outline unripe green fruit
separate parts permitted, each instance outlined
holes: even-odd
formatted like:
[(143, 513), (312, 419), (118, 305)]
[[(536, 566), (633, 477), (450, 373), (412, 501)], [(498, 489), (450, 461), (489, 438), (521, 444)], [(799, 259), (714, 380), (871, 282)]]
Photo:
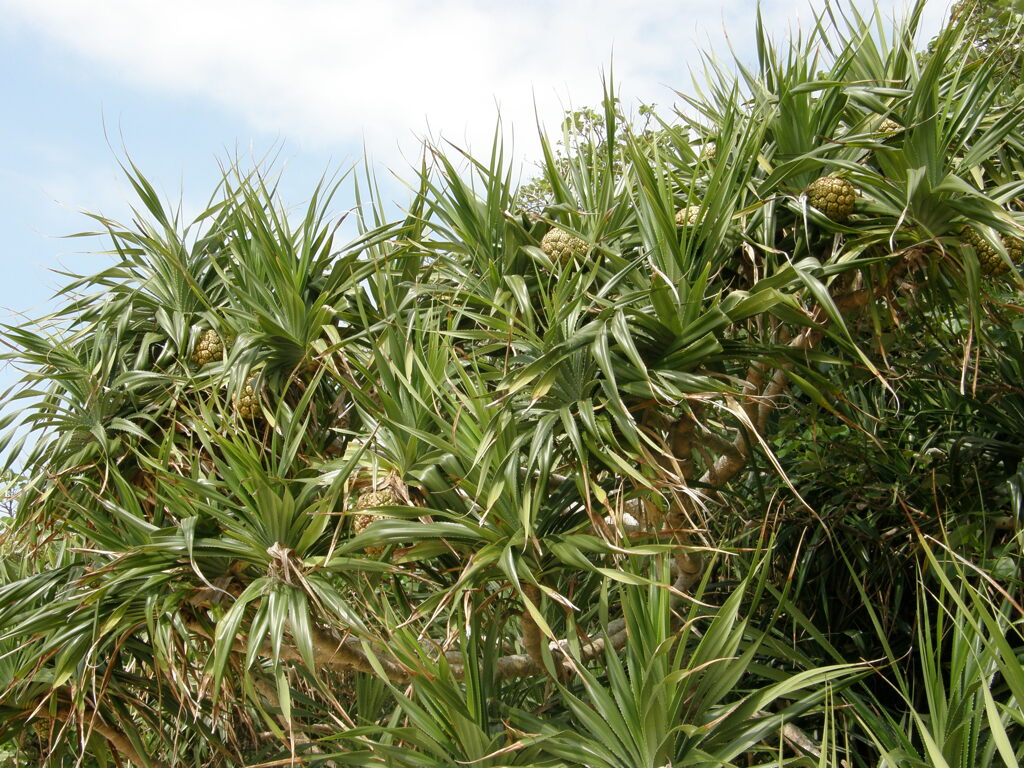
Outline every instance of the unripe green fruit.
[[(395, 505), (398, 501), (393, 491), (387, 489), (385, 490), (368, 492), (360, 495), (354, 507), (358, 510)], [(363, 513), (354, 515), (353, 530), (356, 536), (366, 530), (372, 522), (376, 519), (374, 515)], [(364, 552), (372, 556), (378, 556), (384, 552), (384, 547), (372, 546), (364, 547)]]
[(583, 258), (590, 248), (590, 244), (584, 240), (556, 227), (548, 231), (541, 240), (541, 248), (555, 263), (565, 264), (576, 258)]
[(853, 213), (856, 199), (856, 189), (850, 181), (833, 175), (828, 175), (817, 179), (808, 186), (806, 193), (808, 204), (814, 207), (830, 219), (838, 223), (845, 223)]
[(260, 405), (255, 380), (250, 380), (234, 400), (235, 412), (238, 417), (245, 420), (251, 420), (256, 418), (260, 412)]
[(224, 342), (220, 335), (214, 329), (207, 329), (201, 334), (192, 355), (192, 361), (197, 367), (201, 367), (207, 363), (212, 362), (221, 358), (224, 351)]
[(882, 120), (877, 129), (877, 132), (883, 134), (894, 134), (903, 130), (903, 126), (894, 120), (887, 117)]
[(700, 222), (700, 206), (696, 205), (689, 205), (676, 212), (675, 217), (675, 222), (678, 227), (686, 226), (690, 227), (695, 226)]
[[(1009, 267), (1000, 254), (981, 235), (978, 231), (969, 226), (964, 226), (960, 234), (962, 243), (973, 247), (977, 255), (982, 273), (989, 276), (995, 276), (1003, 274), (1009, 271)], [(1024, 242), (1014, 237), (1002, 235), (1001, 240), (1011, 259), (1015, 264), (1020, 263), (1024, 257)]]

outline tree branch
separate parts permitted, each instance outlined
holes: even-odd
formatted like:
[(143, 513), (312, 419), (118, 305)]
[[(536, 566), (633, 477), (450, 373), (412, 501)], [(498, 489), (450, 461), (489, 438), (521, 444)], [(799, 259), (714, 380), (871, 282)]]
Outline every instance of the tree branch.
[[(314, 627), (311, 632), (316, 665), (334, 669), (354, 670), (373, 674), (375, 668), (360, 640), (354, 637), (336, 638), (327, 631)], [(540, 674), (544, 669), (541, 653), (542, 636), (532, 617), (524, 610), (524, 644), (529, 652), (522, 654), (508, 654), (497, 659), (495, 672), (498, 680)], [(683, 599), (683, 593), (689, 590), (699, 579), (703, 569), (703, 557), (697, 552), (681, 549), (674, 555), (673, 568), (676, 576), (672, 586), (671, 606), (674, 610)], [(627, 639), (626, 624), (622, 618), (610, 623), (604, 637), (587, 642), (581, 649), (581, 661), (587, 663), (603, 652), (608, 639), (616, 651), (621, 650)], [(379, 647), (372, 647), (372, 653), (387, 678), (393, 682), (405, 683), (411, 680), (416, 672), (403, 664), (392, 654)], [(297, 648), (282, 644), (277, 658), (302, 665), (303, 659)], [(454, 677), (461, 681), (465, 674), (465, 660), (454, 654), (446, 654)], [(550, 650), (563, 656), (568, 655), (568, 640), (560, 640), (549, 643)], [(187, 622), (186, 627), (191, 631), (211, 639), (211, 633), (197, 622)], [(524, 593), (539, 606), (539, 588), (534, 585), (524, 585)], [(243, 641), (236, 637), (231, 649), (238, 653), (247, 653)], [(264, 643), (259, 653), (267, 658), (273, 655), (270, 643)], [(567, 662), (562, 665), (568, 671), (572, 671), (571, 665)]]
[[(143, 758), (137, 751), (127, 736), (105, 723), (99, 713), (94, 709), (87, 708), (81, 714), (80, 724), (86, 733), (95, 732), (102, 736), (119, 753), (129, 761), (143, 768), (171, 768), (166, 763), (152, 758)], [(56, 720), (69, 724), (75, 719), (76, 712), (69, 707), (57, 709), (53, 714), (40, 707), (36, 711), (24, 713), (27, 719), (34, 717)]]
[[(777, 399), (789, 386), (788, 371), (792, 368), (792, 364), (783, 364), (775, 372), (766, 386), (764, 382), (766, 368), (764, 363), (753, 363), (748, 369), (742, 392), (744, 402), (742, 408), (750, 423), (750, 428), (762, 433)], [(741, 425), (740, 433), (727, 450), (722, 446), (714, 446), (722, 453), (701, 476), (701, 483), (713, 486), (719, 486), (728, 481), (745, 466), (749, 456), (749, 439)], [(914, 254), (909, 254), (890, 270), (884, 282), (873, 290), (861, 289), (837, 297), (834, 302), (840, 313), (847, 313), (867, 305), (872, 296), (878, 296), (886, 290), (894, 277), (904, 273), (914, 261)], [(829, 320), (823, 309), (819, 306), (811, 318), (812, 326), (805, 328), (787, 344), (793, 350), (804, 350), (814, 348), (824, 335), (821, 325)]]
[[(522, 613), (523, 643), (529, 657), (537, 667), (543, 669), (542, 644), (542, 634), (539, 627), (527, 607), (525, 605)], [(524, 598), (532, 602), (539, 611), (541, 598), (541, 593), (539, 587), (533, 584), (523, 584), (523, 590)]]

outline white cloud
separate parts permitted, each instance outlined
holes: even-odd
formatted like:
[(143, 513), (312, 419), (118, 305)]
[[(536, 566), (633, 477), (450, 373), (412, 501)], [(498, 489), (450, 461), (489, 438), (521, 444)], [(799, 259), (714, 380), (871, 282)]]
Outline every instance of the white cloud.
[[(547, 122), (554, 124), (570, 98), (576, 106), (595, 104), (600, 98), (599, 74), (614, 53), (615, 76), (628, 100), (671, 101), (667, 84), (689, 91), (688, 67), (698, 65), (700, 51), (710, 48), (726, 59), (725, 33), (737, 50), (749, 49), (753, 28), (753, 3), (747, 0), (712, 3), (689, 0), (573, 0), (500, 3), (477, 0), (363, 0), (179, 0), (173, 4), (131, 0), (0, 0), (7, 24), (20, 22), (139, 86), (202, 97), (241, 114), (256, 127), (320, 147), (366, 140), (374, 153), (389, 155), (397, 144), (408, 148), (414, 135), (423, 135), (428, 127), (456, 141), (489, 139), (498, 105), (506, 122), (514, 124), (519, 144), (532, 143), (534, 102)], [(764, 1), (765, 18), (781, 34), (800, 16), (808, 21), (812, 7), (805, 2)], [(936, 27), (945, 7), (934, 0), (928, 6), (929, 23)], [(903, 4), (895, 0), (885, 0), (884, 9)]]

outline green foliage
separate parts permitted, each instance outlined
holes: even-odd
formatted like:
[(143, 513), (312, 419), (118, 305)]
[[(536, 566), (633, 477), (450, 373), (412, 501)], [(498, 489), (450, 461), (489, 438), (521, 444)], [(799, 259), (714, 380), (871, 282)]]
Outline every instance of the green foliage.
[[(16, 764), (501, 766), (1018, 765), (1023, 741), (1020, 584), (1024, 413), (1021, 274), (1010, 245), (1023, 234), (1024, 119), (995, 58), (967, 58), (968, 26), (955, 22), (921, 58), (913, 43), (920, 2), (896, 29), (833, 4), (782, 48), (767, 38), (759, 19), (757, 64), (731, 67), (709, 59), (703, 83), (678, 116), (631, 127), (608, 84), (601, 109), (570, 114), (560, 146), (541, 136), (543, 167), (535, 185), (517, 188), (498, 133), (487, 158), (426, 147), (403, 215), (391, 218), (371, 176), (320, 182), (304, 210), (286, 214), (269, 168), (229, 168), (205, 211), (189, 224), (164, 206), (137, 167), (124, 168), (140, 202), (130, 225), (93, 217), (110, 242), (110, 266), (95, 275), (69, 276), (60, 308), (31, 326), (5, 328), (10, 360), (24, 371), (2, 446), (20, 476), (0, 540), (0, 743)], [(857, 190), (853, 212), (831, 218), (808, 202), (808, 187), (834, 175)], [(570, 259), (551, 259), (541, 241), (555, 226), (588, 246)], [(332, 200), (347, 183), (358, 201), (354, 222), (331, 216)], [(1005, 262), (1005, 271), (982, 269), (981, 241)]]
[(1022, 87), (1022, 58), (1024, 54), (1020, 41), (1021, 30), (1024, 23), (1024, 4), (1017, 0), (990, 0), (984, 3), (977, 0), (959, 0), (952, 6), (951, 21), (955, 23), (961, 22), (966, 26), (970, 55), (975, 58), (995, 58), (1006, 76), (1007, 90)]

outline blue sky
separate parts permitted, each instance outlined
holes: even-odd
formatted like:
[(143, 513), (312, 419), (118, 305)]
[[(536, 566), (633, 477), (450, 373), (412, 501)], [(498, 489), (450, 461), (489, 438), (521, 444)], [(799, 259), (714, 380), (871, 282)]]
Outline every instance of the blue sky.
[[(755, 4), (750, 0), (710, 3), (691, 0), (575, 0), (498, 3), (475, 0), (380, 0), (371, 4), (337, 0), (178, 0), (174, 4), (131, 0), (0, 0), (0, 91), (6, 116), (0, 122), (0, 257), (5, 271), (0, 287), (0, 317), (10, 323), (39, 310), (62, 280), (51, 269), (94, 270), (106, 259), (81, 252), (103, 244), (58, 237), (90, 227), (82, 209), (127, 217), (131, 196), (117, 164), (127, 154), (168, 199), (183, 199), (185, 211), (200, 209), (219, 177), (218, 163), (234, 155), (258, 157), (279, 149), (285, 201), (300, 205), (325, 169), (345, 168), (362, 156), (364, 145), (380, 166), (402, 171), (426, 132), (481, 147), (490, 137), (499, 107), (523, 157), (536, 151), (534, 106), (545, 124), (556, 127), (564, 107), (591, 105), (599, 101), (601, 72), (614, 54), (615, 78), (628, 105), (639, 100), (669, 106), (674, 98), (671, 88), (690, 90), (689, 67), (700, 65), (700, 51), (712, 49), (727, 60), (726, 35), (737, 52), (749, 51)], [(815, 3), (763, 0), (764, 15), (777, 34), (811, 17)], [(932, 34), (945, 14), (946, 4), (932, 0), (926, 8), (925, 31)], [(882, 0), (883, 13), (891, 16), (903, 1)], [(393, 183), (388, 189), (399, 200), (402, 187)]]

